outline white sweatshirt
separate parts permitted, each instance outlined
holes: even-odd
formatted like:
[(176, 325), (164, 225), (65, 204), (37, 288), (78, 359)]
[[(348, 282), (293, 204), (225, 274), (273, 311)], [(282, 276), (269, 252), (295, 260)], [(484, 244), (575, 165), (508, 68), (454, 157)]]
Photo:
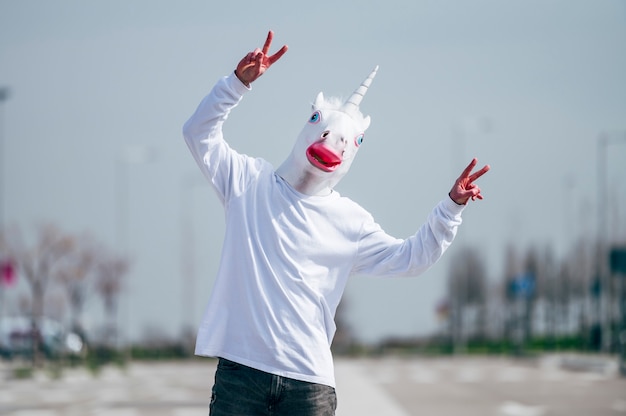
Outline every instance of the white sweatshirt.
[(309, 196), (299, 193), (275, 173), (274, 168), (263, 159), (246, 156), (231, 149), (223, 139), (222, 126), (230, 111), (248, 90), (232, 73), (218, 82), (184, 126), (184, 137), (195, 160), (218, 194), (226, 212), (226, 231), (218, 274), (198, 332), (195, 351), (197, 355), (221, 357), (270, 373), (299, 380), (335, 386), (334, 371), (330, 347), (335, 331), (334, 315), (349, 276), (353, 274), (383, 276), (414, 276), (423, 272), (438, 260), (454, 238), (463, 208), (447, 198), (439, 203), (416, 234), (403, 241), (386, 234), (367, 211), (351, 200), (334, 191), (328, 196)]

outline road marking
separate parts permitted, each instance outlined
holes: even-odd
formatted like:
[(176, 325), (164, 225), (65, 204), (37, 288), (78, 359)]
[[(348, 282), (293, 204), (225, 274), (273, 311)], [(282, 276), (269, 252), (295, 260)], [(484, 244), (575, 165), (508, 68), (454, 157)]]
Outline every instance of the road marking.
[(113, 409), (100, 409), (92, 413), (95, 416), (139, 416), (141, 415), (138, 410), (127, 408), (128, 409), (118, 408)]
[(622, 400), (617, 400), (613, 402), (612, 409), (618, 412), (622, 413), (626, 413), (626, 401)]
[(496, 377), (497, 381), (502, 382), (523, 382), (526, 378), (526, 372), (523, 368), (510, 367), (506, 367), (499, 372)]
[(504, 403), (500, 406), (498, 414), (502, 416), (541, 416), (545, 414), (545, 410), (540, 406), (528, 406), (516, 402), (510, 401)]
[(481, 381), (483, 377), (482, 372), (478, 368), (472, 367), (464, 367), (459, 370), (456, 376), (456, 381), (463, 383), (472, 383), (476, 382)]
[(362, 362), (347, 360), (338, 361), (335, 368), (337, 383), (338, 406), (336, 414), (338, 416), (374, 414), (389, 416), (411, 416), (403, 409), (379, 386), (380, 380), (373, 378), (363, 372), (364, 366)]
[(439, 380), (437, 373), (428, 370), (423, 368), (416, 368), (411, 371), (410, 375), (410, 379), (414, 382), (420, 384), (433, 384)]

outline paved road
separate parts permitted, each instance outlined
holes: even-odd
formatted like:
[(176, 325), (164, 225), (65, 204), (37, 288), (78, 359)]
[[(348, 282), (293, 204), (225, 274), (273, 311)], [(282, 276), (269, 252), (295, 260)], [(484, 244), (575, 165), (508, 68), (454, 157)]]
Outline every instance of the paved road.
[[(626, 379), (618, 377), (614, 365), (578, 367), (578, 371), (563, 370), (561, 358), (549, 358), (532, 363), (503, 359), (468, 358), (440, 359), (412, 358), (382, 358), (378, 359), (337, 359), (336, 369), (339, 406), (336, 416), (365, 415), (404, 416), (410, 415), (519, 416), (583, 416), (626, 415)], [(204, 359), (186, 362), (150, 363), (134, 363), (125, 370), (107, 368), (96, 378), (82, 370), (66, 370), (61, 379), (53, 380), (45, 374), (39, 374), (29, 380), (11, 380), (0, 370), (0, 415), (23, 416), (97, 415), (102, 416), (180, 416), (205, 415), (216, 361)]]
[[(384, 392), (386, 403), (391, 403), (391, 413), (377, 407), (375, 412), (367, 412), (364, 406), (361, 413), (346, 412), (345, 414), (378, 415), (398, 415), (529, 416), (585, 416), (626, 415), (626, 379), (618, 377), (616, 365), (611, 363), (585, 362), (581, 359), (568, 363), (572, 366), (576, 365), (577, 371), (563, 369), (563, 357), (548, 357), (534, 362), (503, 359), (466, 358), (458, 359), (409, 359), (385, 358), (378, 360), (339, 362), (337, 371), (339, 399), (341, 405), (341, 387), (355, 377), (368, 380), (369, 392)], [(357, 394), (350, 394), (346, 399), (358, 398)], [(355, 403), (347, 403), (350, 409), (354, 409)]]

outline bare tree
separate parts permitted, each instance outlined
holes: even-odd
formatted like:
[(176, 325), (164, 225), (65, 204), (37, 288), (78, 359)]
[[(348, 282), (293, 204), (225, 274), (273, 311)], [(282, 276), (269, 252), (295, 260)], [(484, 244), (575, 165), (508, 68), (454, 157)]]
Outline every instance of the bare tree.
[(531, 248), (527, 253), (524, 263), (524, 270), (521, 278), (527, 279), (526, 285), (528, 286), (522, 296), (523, 307), (522, 328), (522, 333), (523, 339), (527, 341), (531, 339), (533, 334), (534, 311), (537, 297), (537, 281), (540, 277), (540, 257), (535, 249)]
[(488, 318), (486, 322), (487, 329), (486, 330), (487, 337), (491, 339), (500, 340), (504, 339), (503, 336), (508, 317), (508, 308), (506, 296), (504, 294), (507, 292), (502, 287), (507, 283), (502, 280), (491, 283), (487, 287), (486, 313), (485, 314)]
[(69, 302), (71, 316), (70, 317), (71, 327), (73, 331), (77, 333), (84, 339), (86, 338), (85, 331), (82, 324), (82, 315), (85, 302), (89, 292), (89, 287), (95, 273), (98, 257), (98, 250), (95, 242), (89, 235), (83, 235), (77, 239), (74, 250), (65, 257), (55, 271), (56, 280), (59, 281), (64, 289)]
[(346, 354), (354, 344), (354, 340), (351, 327), (347, 321), (347, 314), (348, 300), (344, 297), (339, 304), (336, 311), (335, 316), (336, 331), (335, 332), (332, 344), (333, 351), (338, 354)]
[(450, 302), (450, 327), (452, 337), (455, 347), (464, 348), (466, 339), (467, 324), (471, 323), (464, 317), (473, 316), (474, 333), (481, 337), (486, 337), (485, 305), (486, 297), (486, 275), (484, 263), (477, 249), (470, 247), (463, 247), (457, 252), (452, 261), (448, 279), (448, 298)]
[(105, 326), (105, 342), (112, 346), (118, 341), (118, 333), (117, 320), (119, 295), (122, 290), (122, 281), (129, 268), (129, 259), (111, 254), (102, 256), (97, 265), (96, 282), (95, 287), (98, 293), (103, 299), (105, 311), (108, 321)]
[(556, 338), (558, 326), (558, 305), (559, 289), (559, 266), (553, 252), (550, 247), (546, 247), (539, 259), (539, 263), (537, 273), (537, 295), (541, 302), (543, 307), (544, 327), (549, 339), (554, 342)]
[(552, 293), (552, 299), (555, 304), (555, 327), (561, 335), (574, 333), (577, 330), (581, 330), (580, 317), (584, 311), (586, 297), (590, 290), (593, 271), (593, 264), (592, 259), (593, 248), (583, 241), (574, 245), (569, 253), (565, 256), (561, 262), (558, 272), (554, 273), (555, 277), (554, 286)]
[(505, 269), (504, 274), (504, 283), (502, 287), (503, 293), (505, 313), (503, 331), (503, 338), (510, 341), (514, 340), (515, 338), (517, 326), (517, 319), (515, 297), (513, 290), (514, 283), (516, 278), (520, 273), (522, 269), (521, 263), (517, 249), (512, 245), (508, 245), (505, 254), (504, 264)]
[(592, 324), (592, 310), (591, 310), (595, 269), (593, 260), (595, 251), (593, 243), (585, 239), (580, 239), (574, 246), (568, 255), (568, 263), (570, 268), (572, 297), (572, 311), (577, 331), (585, 341), (585, 347), (591, 347), (589, 337)]
[(9, 243), (11, 255), (15, 259), (27, 282), (31, 292), (31, 312), (33, 340), (33, 365), (39, 364), (43, 347), (40, 324), (44, 315), (44, 306), (46, 290), (53, 274), (54, 268), (58, 265), (60, 260), (71, 252), (74, 246), (74, 238), (63, 233), (53, 225), (46, 225), (38, 228), (35, 245), (31, 247), (25, 243), (20, 233), (15, 233)]

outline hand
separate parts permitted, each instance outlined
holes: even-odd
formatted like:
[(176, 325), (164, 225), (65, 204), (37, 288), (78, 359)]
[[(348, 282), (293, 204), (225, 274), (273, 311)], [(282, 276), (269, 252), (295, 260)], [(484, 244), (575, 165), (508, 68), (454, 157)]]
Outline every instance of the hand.
[(453, 186), (449, 194), (450, 198), (459, 205), (465, 205), (471, 197), (473, 201), (477, 199), (483, 199), (480, 188), (473, 182), (478, 179), (490, 169), (490, 165), (485, 165), (484, 167), (472, 174), (471, 172), (477, 164), (477, 160), (475, 157), (464, 170)]
[(235, 73), (239, 80), (247, 86), (258, 78), (289, 49), (286, 44), (277, 52), (274, 55), (268, 56), (269, 49), (273, 38), (273, 31), (269, 31), (264, 45), (262, 50), (257, 48), (252, 52), (248, 53), (239, 63), (236, 68)]

